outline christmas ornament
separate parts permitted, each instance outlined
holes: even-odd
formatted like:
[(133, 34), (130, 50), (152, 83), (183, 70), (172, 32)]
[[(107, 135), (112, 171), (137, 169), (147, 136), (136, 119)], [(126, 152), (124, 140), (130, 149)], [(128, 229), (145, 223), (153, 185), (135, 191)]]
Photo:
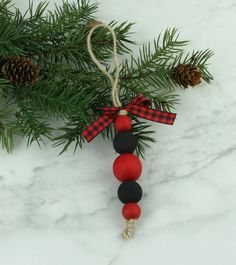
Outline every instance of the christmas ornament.
[(201, 73), (199, 69), (197, 67), (190, 64), (180, 64), (175, 68), (174, 75), (174, 76), (176, 83), (186, 88), (189, 86), (195, 86), (201, 83)]
[(19, 86), (21, 86), (34, 83), (38, 80), (39, 76), (39, 68), (37, 65), (33, 64), (32, 60), (30, 58), (15, 56), (16, 57), (11, 57), (3, 58), (5, 57), (0, 58), (0, 62), (2, 74), (4, 78), (10, 81), (12, 85)]
[[(176, 114), (162, 111), (150, 108), (150, 101), (142, 95), (139, 95), (133, 99), (130, 103), (125, 106), (124, 107), (120, 101), (118, 87), (120, 68), (117, 53), (117, 41), (115, 32), (110, 26), (100, 23), (94, 25), (90, 30), (87, 39), (87, 45), (88, 51), (93, 61), (107, 78), (108, 78), (111, 84), (111, 91), (113, 106), (109, 107), (97, 107), (97, 109), (102, 110), (103, 114), (83, 131), (82, 134), (86, 139), (89, 142), (109, 125), (113, 122), (117, 132), (113, 142), (113, 146), (116, 152), (120, 154), (115, 160), (113, 164), (113, 171), (115, 176), (121, 183), (118, 189), (118, 197), (124, 205), (122, 211), (123, 216), (127, 221), (127, 226), (121, 235), (125, 238), (130, 238), (134, 232), (136, 222), (139, 218), (141, 214), (141, 209), (138, 203), (142, 197), (142, 187), (135, 181), (140, 177), (142, 170), (142, 165), (140, 159), (136, 156), (133, 153), (137, 145), (137, 137), (132, 132), (132, 124), (128, 112), (141, 118), (153, 121), (172, 125), (176, 117)], [(111, 75), (95, 56), (92, 50), (91, 37), (94, 31), (101, 27), (106, 28), (112, 34), (114, 47), (113, 47), (115, 67), (115, 74), (114, 79)]]

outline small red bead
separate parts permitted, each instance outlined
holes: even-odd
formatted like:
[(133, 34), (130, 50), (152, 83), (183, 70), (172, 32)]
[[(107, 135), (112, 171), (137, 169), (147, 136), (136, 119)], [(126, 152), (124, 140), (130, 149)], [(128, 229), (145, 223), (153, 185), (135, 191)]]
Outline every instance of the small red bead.
[(118, 115), (115, 120), (114, 123), (115, 129), (118, 131), (128, 131), (132, 129), (132, 125), (131, 118), (127, 115)]
[(138, 219), (140, 217), (141, 213), (141, 209), (137, 203), (128, 203), (124, 205), (122, 209), (122, 214), (124, 218), (128, 220), (133, 219)]
[(140, 159), (136, 156), (132, 154), (128, 153), (120, 155), (116, 158), (113, 164), (113, 172), (115, 176), (119, 181), (123, 182), (129, 180), (136, 180), (140, 177), (142, 170), (142, 165)]

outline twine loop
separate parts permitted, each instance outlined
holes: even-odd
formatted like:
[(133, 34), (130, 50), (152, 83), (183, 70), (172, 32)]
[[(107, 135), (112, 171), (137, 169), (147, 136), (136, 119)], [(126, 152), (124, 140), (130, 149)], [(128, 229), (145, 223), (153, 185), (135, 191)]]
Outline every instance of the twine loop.
[[(117, 47), (117, 38), (115, 32), (112, 28), (112, 27), (101, 22), (97, 23), (94, 23), (87, 37), (87, 49), (93, 61), (104, 75), (108, 78), (111, 84), (111, 94), (112, 100), (114, 107), (121, 107), (122, 105), (119, 99), (118, 88), (120, 69), (118, 58)], [(105, 28), (112, 34), (113, 42), (113, 54), (114, 58), (115, 70), (114, 77), (112, 77), (112, 76), (100, 62), (96, 57), (92, 49), (91, 38), (92, 35), (94, 31), (101, 27)]]

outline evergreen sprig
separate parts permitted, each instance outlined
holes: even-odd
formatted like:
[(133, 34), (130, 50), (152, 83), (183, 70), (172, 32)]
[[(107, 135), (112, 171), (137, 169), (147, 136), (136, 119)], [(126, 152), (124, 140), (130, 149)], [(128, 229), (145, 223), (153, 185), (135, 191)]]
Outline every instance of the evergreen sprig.
[[(29, 145), (36, 141), (39, 145), (47, 138), (51, 139), (54, 146), (62, 146), (62, 152), (66, 151), (72, 143), (76, 147), (82, 147), (84, 141), (81, 132), (87, 125), (100, 115), (95, 110), (97, 106), (108, 106), (112, 104), (110, 97), (110, 84), (92, 61), (87, 51), (86, 40), (91, 21), (95, 19), (98, 5), (85, 0), (78, 0), (73, 3), (64, 0), (61, 6), (55, 6), (54, 11), (47, 11), (48, 3), (42, 2), (35, 6), (31, 0), (27, 11), (23, 13), (13, 5), (11, 0), (0, 0), (0, 59), (9, 56), (20, 56), (29, 57), (40, 69), (40, 78), (36, 83), (26, 85), (22, 87), (15, 87), (0, 74), (0, 141), (3, 148), (10, 152), (14, 145), (14, 135), (27, 137)], [(120, 88), (120, 97), (123, 104), (129, 103), (137, 94), (142, 93), (150, 99), (153, 108), (168, 111), (172, 111), (179, 100), (177, 90), (178, 86), (173, 77), (175, 67), (181, 63), (188, 63), (198, 68), (202, 75), (202, 79), (208, 82), (213, 78), (208, 70), (208, 62), (213, 53), (209, 50), (201, 51), (186, 54), (185, 51), (188, 41), (180, 40), (177, 29), (168, 29), (157, 37), (153, 44), (149, 43), (141, 48), (138, 56), (130, 55), (132, 45), (136, 45), (132, 38), (132, 23), (111, 21), (110, 26), (115, 30), (117, 37), (118, 53), (127, 56), (121, 65)], [(113, 46), (111, 34), (101, 27), (92, 37), (93, 50), (97, 58), (102, 62), (109, 65)], [(145, 149), (153, 140), (150, 125), (132, 116), (134, 123), (134, 132), (138, 137), (139, 141), (137, 151), (138, 155), (143, 155)], [(114, 134), (114, 129), (110, 126), (102, 134), (105, 138), (112, 139)], [(55, 119), (59, 120), (60, 128), (52, 124)]]
[(13, 128), (14, 124), (13, 120), (14, 110), (11, 106), (12, 105), (2, 104), (0, 106), (0, 140), (1, 146), (7, 150), (9, 152), (11, 152), (13, 149)]

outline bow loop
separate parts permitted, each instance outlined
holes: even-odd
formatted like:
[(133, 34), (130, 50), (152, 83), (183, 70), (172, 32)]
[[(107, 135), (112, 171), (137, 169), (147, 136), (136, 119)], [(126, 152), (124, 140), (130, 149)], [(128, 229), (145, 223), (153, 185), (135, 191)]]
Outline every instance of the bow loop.
[(131, 102), (131, 105), (136, 105), (145, 107), (149, 107), (150, 105), (150, 100), (142, 95), (143, 94), (140, 94), (134, 98)]

